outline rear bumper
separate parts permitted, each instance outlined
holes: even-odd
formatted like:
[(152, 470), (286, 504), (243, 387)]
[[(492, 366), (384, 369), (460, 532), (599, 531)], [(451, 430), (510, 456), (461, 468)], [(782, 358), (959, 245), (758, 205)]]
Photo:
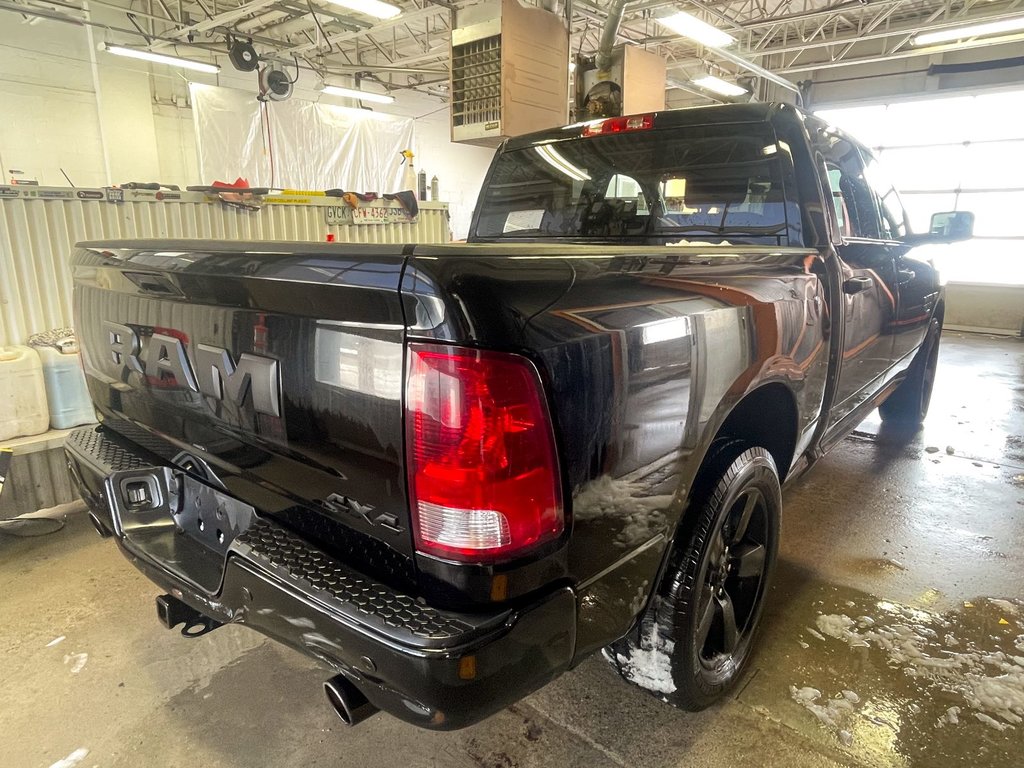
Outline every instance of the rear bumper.
[[(415, 725), (447, 731), (476, 723), (549, 682), (570, 666), (575, 643), (575, 596), (569, 587), (557, 589), (525, 607), (484, 614), (467, 614), (435, 609), (359, 574), (227, 494), (196, 481), (110, 431), (87, 428), (70, 434), (66, 446), (69, 467), (99, 531), (114, 536), (125, 555), (158, 586), (217, 622), (243, 624), (319, 660), (349, 678), (375, 706)], [(128, 500), (129, 487), (144, 488), (149, 501), (132, 505)], [(182, 528), (198, 529), (196, 510), (208, 520), (202, 533), (186, 534)]]

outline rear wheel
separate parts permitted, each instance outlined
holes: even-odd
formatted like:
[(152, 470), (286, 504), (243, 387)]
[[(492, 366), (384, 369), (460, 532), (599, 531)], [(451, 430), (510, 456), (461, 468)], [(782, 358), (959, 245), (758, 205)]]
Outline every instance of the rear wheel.
[(686, 517), (692, 523), (680, 531), (667, 572), (641, 624), (639, 638), (623, 639), (613, 647), (614, 660), (623, 676), (678, 707), (695, 711), (707, 707), (723, 696), (740, 678), (748, 661), (762, 609), (763, 600), (776, 557), (781, 507), (781, 493), (777, 469), (771, 456), (763, 447), (744, 449), (741, 444), (732, 441), (720, 447), (707, 465), (701, 485), (705, 488)]
[(879, 407), (879, 412), (883, 421), (890, 425), (904, 429), (915, 429), (924, 421), (928, 411), (936, 374), (941, 328), (941, 322), (936, 318), (931, 321), (925, 340), (914, 359), (903, 382), (896, 389)]

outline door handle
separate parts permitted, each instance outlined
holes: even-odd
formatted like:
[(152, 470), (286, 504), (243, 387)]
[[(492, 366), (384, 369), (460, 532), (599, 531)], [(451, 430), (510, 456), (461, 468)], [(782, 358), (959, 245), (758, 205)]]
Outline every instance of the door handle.
[(899, 284), (904, 284), (910, 282), (916, 278), (916, 272), (912, 270), (906, 269), (898, 270), (899, 281), (898, 279)]
[(843, 291), (845, 294), (852, 295), (865, 291), (873, 287), (874, 283), (872, 277), (861, 276), (846, 279), (843, 283)]

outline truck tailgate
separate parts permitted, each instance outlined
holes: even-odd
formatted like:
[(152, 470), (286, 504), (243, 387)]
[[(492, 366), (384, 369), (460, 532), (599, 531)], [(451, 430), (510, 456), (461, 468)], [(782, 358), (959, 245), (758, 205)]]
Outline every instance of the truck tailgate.
[(246, 243), (159, 240), (80, 244), (74, 258), (75, 326), (80, 336), (88, 386), (105, 426), (189, 473), (194, 479), (218, 488), (266, 513), (357, 568), (392, 583), (406, 584), (414, 579), (402, 445), (403, 318), (398, 289), (405, 260), (403, 246)]

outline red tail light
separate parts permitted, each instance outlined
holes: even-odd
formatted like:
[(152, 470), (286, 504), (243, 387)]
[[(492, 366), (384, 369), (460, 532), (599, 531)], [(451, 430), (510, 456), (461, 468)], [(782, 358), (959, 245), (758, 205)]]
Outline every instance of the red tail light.
[(584, 126), (582, 134), (585, 137), (642, 130), (648, 130), (653, 128), (653, 114), (640, 115), (610, 118), (602, 121), (589, 123)]
[(564, 524), (559, 475), (551, 422), (536, 368), (526, 359), (517, 355), (426, 344), (411, 344), (406, 395), (406, 449), (413, 528), (417, 550), (449, 559), (474, 562), (506, 561), (562, 534)]

